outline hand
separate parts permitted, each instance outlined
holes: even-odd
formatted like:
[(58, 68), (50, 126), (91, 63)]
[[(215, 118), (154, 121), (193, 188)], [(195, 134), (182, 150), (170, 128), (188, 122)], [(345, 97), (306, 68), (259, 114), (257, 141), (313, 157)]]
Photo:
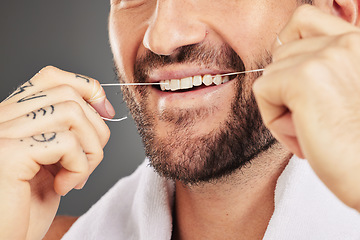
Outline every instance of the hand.
[(72, 188), (81, 189), (90, 175), (103, 158), (103, 148), (106, 144), (110, 135), (109, 129), (94, 108), (105, 117), (110, 118), (114, 116), (114, 110), (107, 100), (104, 92), (98, 81), (87, 77), (67, 72), (51, 67), (46, 67), (19, 88), (9, 97), (0, 104), (0, 224), (0, 239), (42, 239), (52, 222), (57, 211), (61, 195), (66, 195)]
[(265, 124), (276, 138), (298, 156), (307, 159), (314, 170), (320, 178), (335, 195), (347, 205), (360, 211), (360, 106), (360, 30), (356, 27), (337, 17), (323, 13), (315, 7), (304, 5), (297, 10), (290, 21), (279, 35), (283, 45), (275, 44), (273, 55), (273, 63), (265, 70), (264, 75), (255, 82), (253, 89)]

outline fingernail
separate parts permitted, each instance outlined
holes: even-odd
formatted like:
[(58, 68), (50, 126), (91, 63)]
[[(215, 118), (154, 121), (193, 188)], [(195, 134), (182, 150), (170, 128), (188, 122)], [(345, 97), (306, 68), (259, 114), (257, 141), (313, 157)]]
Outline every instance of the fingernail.
[(112, 117), (116, 116), (114, 115), (116, 114), (114, 109), (112, 105), (108, 100), (109, 99), (105, 99), (105, 108), (108, 114)]
[(106, 99), (105, 99), (100, 102), (92, 103), (91, 104), (93, 107), (102, 117), (111, 118), (115, 115), (115, 111), (110, 102)]

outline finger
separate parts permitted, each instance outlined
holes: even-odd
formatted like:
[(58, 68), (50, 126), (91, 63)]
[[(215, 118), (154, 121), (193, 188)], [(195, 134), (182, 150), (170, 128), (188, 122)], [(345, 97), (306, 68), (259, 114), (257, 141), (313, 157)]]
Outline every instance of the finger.
[(268, 128), (276, 139), (285, 146), (293, 153), (297, 155), (299, 157), (304, 159), (304, 155), (299, 144), (296, 131), (293, 120), (292, 119), (292, 114), (289, 112), (284, 113), (282, 116), (275, 120), (269, 125), (267, 126)]
[[(60, 170), (55, 177), (54, 186), (55, 191), (60, 195), (64, 195), (69, 191), (88, 177), (89, 173), (89, 166), (87, 157), (78, 141), (76, 136), (72, 133), (68, 131), (66, 132), (50, 133), (46, 133), (42, 135), (27, 138), (15, 139), (0, 139), (2, 146), (8, 146), (4, 149), (2, 149), (2, 156), (8, 160), (6, 161), (2, 161), (2, 168), (7, 170), (1, 173), (2, 177), (7, 176), (10, 185), (12, 179), (16, 181), (29, 181), (33, 179), (40, 170), (42, 165), (52, 165), (59, 162), (64, 170)], [(33, 139), (44, 139), (42, 142)], [(12, 161), (8, 161), (10, 157)]]
[[(313, 60), (307, 65), (309, 67), (303, 66), (304, 59), (308, 58), (311, 54), (305, 54), (300, 56), (294, 57), (290, 60), (282, 60), (267, 68), (264, 75), (256, 80), (253, 86), (254, 93), (264, 124), (269, 128), (273, 135), (291, 151), (303, 159), (304, 155), (297, 138), (296, 129), (292, 119), (292, 114), (294, 110), (301, 111), (302, 108), (299, 108), (299, 104), (306, 104), (307, 99), (306, 82), (307, 76), (301, 77), (300, 73), (313, 72), (314, 68), (310, 65), (317, 60)], [(294, 74), (298, 77), (289, 79), (289, 76), (293, 76)]]
[(293, 41), (274, 48), (273, 52), (272, 53), (272, 59), (273, 63), (289, 58), (301, 55), (306, 54), (316, 53), (322, 50), (330, 44), (334, 39), (330, 37), (327, 37), (323, 36), (321, 37), (312, 37), (304, 39), (300, 41)]
[[(267, 76), (270, 74), (277, 73), (281, 74), (280, 73), (285, 70), (290, 69), (292, 69), (288, 71), (296, 71), (308, 60), (314, 59), (320, 57), (313, 52), (305, 52), (287, 58), (279, 59), (277, 61), (270, 64), (266, 67), (263, 73), (263, 76)], [(292, 79), (288, 79), (289, 82)], [(293, 76), (293, 73), (292, 75), (289, 76)]]
[(334, 35), (344, 34), (345, 33), (355, 31), (356, 33), (359, 29), (340, 18), (323, 12), (315, 6), (307, 5), (302, 5), (296, 10), (290, 20), (286, 25), (282, 31), (280, 32), (279, 37), (284, 44), (296, 40), (311, 37)]
[(31, 95), (48, 89), (53, 88), (59, 85), (68, 85), (75, 89), (79, 93), (81, 97), (92, 105), (99, 113), (101, 115), (108, 118), (112, 118), (115, 114), (114, 109), (106, 98), (105, 92), (98, 81), (92, 78), (81, 75), (68, 72), (59, 69), (51, 66), (49, 66), (44, 68), (31, 79), (20, 87), (11, 95), (4, 101), (7, 103), (22, 102), (32, 98)]
[(87, 179), (74, 187), (75, 189), (79, 190), (83, 189), (88, 180), (88, 177)]
[[(0, 138), (3, 138), (11, 136), (11, 138), (19, 138), (32, 137), (34, 141), (44, 142), (51, 137), (40, 134), (46, 132), (58, 132), (70, 131), (74, 133), (85, 152), (90, 162), (90, 170), (93, 171), (103, 158), (103, 153), (102, 146), (98, 137), (98, 135), (94, 127), (86, 117), (81, 108), (76, 102), (69, 101), (45, 108), (39, 113), (32, 112), (32, 113), (10, 121), (0, 124)], [(67, 112), (67, 115), (62, 113)], [(25, 127), (18, 127), (20, 126), (27, 126)], [(46, 111), (45, 115), (43, 111)]]
[[(59, 162), (63, 168), (56, 174), (54, 182), (54, 190), (59, 194), (63, 196), (67, 194), (72, 189), (87, 178), (90, 173), (88, 160), (89, 156), (85, 153), (80, 144), (76, 135), (68, 131), (69, 132), (49, 133), (44, 135), (49, 139), (44, 142), (34, 141), (34, 139), (43, 139), (43, 135), (36, 136), (26, 139), (22, 142), (25, 148), (29, 144), (33, 145), (32, 149), (28, 148), (29, 154), (33, 160), (42, 165), (50, 165)], [(44, 149), (50, 149), (50, 151), (44, 151)]]
[(296, 81), (291, 81), (283, 76), (290, 76), (294, 73), (293, 68), (285, 68), (281, 70), (277, 71), (266, 72), (268, 73), (257, 79), (253, 85), (253, 89), (256, 100), (265, 125), (268, 127), (275, 121), (283, 116), (288, 112), (292, 112), (298, 99), (297, 96), (299, 96), (298, 90), (301, 92), (297, 86), (299, 83)]
[[(254, 93), (263, 121), (265, 125), (276, 139), (285, 146), (293, 153), (299, 157), (303, 158), (303, 154), (300, 147), (296, 136), (296, 132), (295, 127), (291, 118), (291, 113), (288, 108), (284, 105), (282, 100), (278, 98), (269, 100), (268, 93), (269, 89), (263, 90), (271, 84), (264, 84), (266, 79), (259, 83), (257, 82), (254, 83), (253, 88)], [(276, 93), (276, 89), (272, 89), (271, 95)], [(258, 79), (258, 81), (262, 79)], [(267, 83), (271, 81), (267, 81)]]
[[(49, 117), (48, 120), (51, 121), (51, 117), (53, 113), (67, 115), (72, 115), (70, 117), (75, 121), (81, 117), (83, 112), (86, 117), (92, 124), (97, 133), (97, 138), (100, 139), (102, 147), (104, 147), (109, 139), (110, 133), (108, 126), (104, 122), (88, 105), (82, 98), (77, 91), (76, 91), (70, 86), (66, 85), (62, 85), (33, 95), (33, 99), (19, 103), (15, 103), (1, 107), (0, 114), (5, 113), (0, 117), (2, 121), (9, 121), (20, 117), (21, 116), (26, 116), (30, 119), (36, 120), (37, 119), (44, 119), (43, 116)], [(76, 103), (80, 106), (82, 111), (75, 106), (68, 104), (69, 109), (61, 108), (58, 110), (52, 108), (62, 102), (72, 102)], [(27, 122), (23, 122), (20, 123), (26, 125), (13, 125), (20, 129), (24, 129), (18, 126), (26, 126)], [(79, 114), (78, 118), (74, 115), (77, 113)], [(9, 124), (5, 125), (9, 127)]]

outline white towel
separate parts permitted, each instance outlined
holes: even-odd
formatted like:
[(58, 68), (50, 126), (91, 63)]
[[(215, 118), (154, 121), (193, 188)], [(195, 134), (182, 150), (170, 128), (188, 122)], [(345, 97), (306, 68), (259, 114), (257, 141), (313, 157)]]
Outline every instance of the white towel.
[[(149, 165), (147, 159), (131, 176), (121, 180), (106, 194), (85, 214), (75, 223), (63, 238), (65, 240), (95, 239), (100, 240), (124, 239), (129, 240), (170, 240), (172, 231), (172, 213), (174, 189), (173, 181), (167, 181), (157, 175)], [(324, 240), (351, 240), (360, 239), (360, 215), (354, 210), (347, 207), (336, 198), (322, 183), (316, 176), (306, 161), (293, 157), (278, 180), (275, 192), (275, 210), (263, 239), (270, 240)]]
[(144, 161), (131, 176), (122, 179), (92, 207), (74, 223), (70, 230), (62, 239), (67, 240), (79, 240), (83, 239), (90, 240), (110, 240), (114, 239), (135, 240), (143, 239), (146, 240), (152, 240), (171, 239), (172, 229), (172, 210), (174, 194), (174, 183), (163, 179), (156, 174), (152, 168), (148, 166), (148, 161)]
[(339, 200), (321, 181), (313, 171), (307, 161), (293, 157), (279, 178), (277, 182), (275, 193), (275, 210), (268, 226), (267, 230), (263, 239), (270, 240), (276, 239), (277, 240), (310, 240), (314, 239), (319, 240), (356, 240), (360, 239), (360, 216), (358, 212), (348, 207)]

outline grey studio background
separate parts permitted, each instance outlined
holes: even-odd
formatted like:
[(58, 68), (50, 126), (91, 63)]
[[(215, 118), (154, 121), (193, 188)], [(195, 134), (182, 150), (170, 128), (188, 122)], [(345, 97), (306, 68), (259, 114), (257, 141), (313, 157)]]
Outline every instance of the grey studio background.
[[(114, 82), (115, 76), (113, 70), (112, 55), (108, 44), (107, 21), (109, 10), (109, 0), (64, 0), (60, 1), (38, 0), (33, 1), (23, 0), (3, 0), (0, 9), (0, 27), (1, 31), (0, 44), (0, 102), (4, 99), (19, 85), (28, 80), (45, 65), (52, 65), (65, 70), (91, 76), (102, 82)], [(83, 190), (79, 191), (74, 190), (62, 199), (58, 214), (80, 215), (85, 212), (119, 179), (132, 173), (144, 159), (144, 153), (140, 137), (137, 134), (136, 128), (131, 118), (120, 123), (108, 123), (112, 133), (110, 140), (105, 149), (105, 157), (103, 161), (91, 176)], [(117, 111), (117, 117), (122, 117), (128, 113), (125, 104), (122, 100), (121, 90), (117, 89), (106, 89), (107, 95)]]

